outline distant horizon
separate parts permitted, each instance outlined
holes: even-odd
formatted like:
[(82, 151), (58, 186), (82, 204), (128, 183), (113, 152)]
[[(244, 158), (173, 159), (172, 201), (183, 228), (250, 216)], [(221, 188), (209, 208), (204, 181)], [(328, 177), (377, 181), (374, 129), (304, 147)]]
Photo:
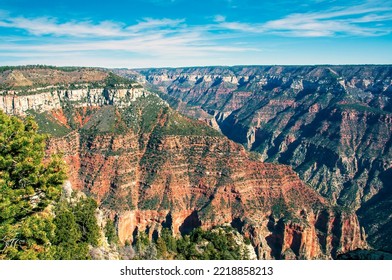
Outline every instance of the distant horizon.
[(97, 1), (93, 4), (76, 0), (60, 0), (49, 3), (43, 0), (30, 1), (24, 0), (2, 0), (0, 11), (0, 61), (7, 65), (45, 64), (62, 66), (71, 65), (111, 68), (174, 68), (215, 65), (392, 65), (392, 2), (388, 0), (278, 0), (273, 2), (254, 0), (202, 0), (190, 3), (185, 0), (171, 0)]
[(112, 67), (94, 66), (72, 65), (60, 65), (38, 64), (4, 65), (0, 65), (0, 67), (16, 67), (14, 68), (23, 67), (43, 67), (66, 68), (81, 68), (102, 69), (125, 69), (129, 70), (152, 69), (169, 69), (192, 68), (198, 68), (221, 67), (226, 67), (230, 68), (237, 67), (280, 67), (278, 66), (287, 67), (309, 67), (316, 66), (314, 67), (323, 66), (348, 66), (346, 67), (353, 66), (374, 66), (378, 67), (387, 66), (392, 66), (392, 62), (391, 64), (247, 64), (239, 65), (241, 64), (235, 65), (201, 65), (181, 66), (175, 67), (171, 66), (155, 67)]

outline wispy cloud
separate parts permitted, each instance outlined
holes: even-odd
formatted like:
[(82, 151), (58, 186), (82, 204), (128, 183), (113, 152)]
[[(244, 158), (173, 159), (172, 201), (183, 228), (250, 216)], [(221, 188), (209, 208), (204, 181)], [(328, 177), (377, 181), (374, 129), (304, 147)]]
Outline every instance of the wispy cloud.
[(214, 20), (216, 22), (225, 22), (226, 21), (226, 17), (222, 15), (215, 15)]
[[(386, 27), (379, 23), (392, 21), (392, 7), (378, 7), (370, 6), (367, 4), (355, 7), (337, 7), (329, 10), (317, 12), (297, 13), (288, 15), (282, 18), (261, 23), (253, 23), (231, 22), (227, 21), (223, 18), (214, 18), (220, 28), (234, 31), (260, 33), (266, 33), (284, 36), (305, 37), (327, 37), (347, 35), (362, 36), (379, 36), (388, 34), (392, 32), (391, 27)], [(366, 27), (363, 23), (367, 23)]]
[(104, 21), (97, 24), (90, 22), (83, 21), (81, 22), (73, 21), (62, 23), (58, 23), (56, 19), (47, 17), (32, 18), (18, 17), (14, 18), (10, 17), (5, 19), (0, 19), (0, 27), (6, 27), (24, 30), (33, 35), (44, 35), (67, 36), (79, 37), (96, 36), (124, 36), (125, 34), (121, 24), (108, 21)]
[(61, 23), (59, 23), (57, 19), (46, 17), (33, 18), (17, 17), (10, 17), (4, 18), (4, 15), (0, 15), (0, 27), (14, 28), (24, 30), (33, 35), (41, 36), (42, 35), (67, 36), (78, 37), (124, 37), (137, 35), (138, 32), (165, 28), (175, 28), (185, 21), (184, 19), (161, 19), (145, 18), (134, 25), (127, 26), (123, 23), (119, 23), (110, 21), (103, 21), (98, 23), (94, 23), (87, 21), (72, 21)]
[(166, 58), (166, 60), (182, 58), (199, 58), (217, 57), (224, 53), (246, 52), (251, 50), (258, 51), (254, 48), (235, 45), (228, 45), (220, 44), (219, 40), (224, 39), (227, 35), (214, 35), (206, 29), (199, 26), (187, 26), (184, 19), (164, 19), (144, 18), (131, 26), (122, 23), (107, 21), (95, 23), (86, 21), (72, 21), (60, 23), (57, 19), (45, 17), (36, 18), (10, 17), (4, 18), (4, 13), (0, 19), (0, 27), (18, 29), (29, 33), (28, 39), (24, 42), (22, 37), (17, 37), (12, 40), (4, 40), (0, 45), (0, 55), (11, 57), (23, 57), (34, 56), (42, 59), (56, 56), (67, 57), (74, 55), (81, 56), (81, 52), (87, 55), (92, 52), (121, 52), (126, 55), (138, 54), (138, 56)]
[(127, 27), (126, 30), (135, 32), (139, 32), (145, 30), (149, 30), (157, 28), (173, 28), (181, 26), (179, 25), (185, 22), (185, 19), (174, 19), (176, 20), (170, 19), (166, 19), (168, 18), (160, 19), (146, 18), (138, 22), (138, 24), (131, 26)]
[(295, 36), (302, 36), (306, 37), (313, 36), (328, 36), (345, 35), (368, 36), (378, 36), (387, 34), (391, 32), (391, 29), (375, 25), (362, 25), (359, 23), (373, 23), (391, 20), (392, 19), (391, 14), (392, 8), (363, 7), (338, 8), (330, 11), (298, 14), (293, 14), (281, 19), (267, 22), (264, 26), (269, 31), (284, 35)]
[[(373, 0), (357, 6), (336, 6), (321, 10), (283, 14), (263, 21), (261, 16), (258, 22), (239, 20), (236, 14), (224, 13), (204, 16), (205, 21), (199, 21), (185, 15), (179, 18), (157, 18), (149, 17), (133, 19), (132, 23), (110, 20), (103, 21), (62, 19), (48, 16), (40, 17), (28, 17), (24, 15), (12, 15), (6, 11), (0, 11), (0, 59), (10, 61), (40, 62), (51, 61), (85, 64), (103, 63), (103, 56), (110, 56), (117, 66), (128, 66), (132, 58), (139, 63), (158, 61), (173, 66), (177, 63), (191, 61), (195, 64), (211, 61), (219, 62), (234, 61), (243, 64), (241, 59), (246, 57), (250, 63), (255, 63), (254, 57), (262, 57), (261, 53), (268, 51), (263, 39), (267, 37), (279, 37), (280, 41), (304, 37), (343, 37), (354, 36), (364, 38), (392, 34), (392, 7), (381, 0)], [(241, 2), (225, 0), (229, 5)], [(163, 0), (149, 0), (160, 5)], [(178, 0), (185, 4), (185, 0)]]

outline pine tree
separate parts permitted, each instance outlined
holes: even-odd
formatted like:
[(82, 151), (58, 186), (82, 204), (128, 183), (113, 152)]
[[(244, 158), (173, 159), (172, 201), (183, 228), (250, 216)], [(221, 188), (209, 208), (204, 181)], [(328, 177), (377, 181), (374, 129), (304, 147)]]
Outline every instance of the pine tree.
[(109, 220), (107, 220), (106, 224), (104, 229), (105, 235), (109, 244), (118, 244), (118, 241), (119, 243), (118, 237), (115, 226), (113, 221)]
[(64, 165), (58, 157), (52, 157), (48, 162), (44, 163), (45, 136), (37, 133), (38, 126), (30, 117), (22, 121), (15, 117), (10, 117), (0, 111), (0, 259), (44, 259), (53, 257), (50, 247), (55, 228), (53, 224), (51, 215), (44, 211), (50, 203), (59, 199), (61, 192), (61, 186), (65, 178)]
[(97, 220), (95, 216), (95, 212), (97, 207), (96, 201), (91, 198), (86, 198), (84, 199), (80, 199), (73, 208), (73, 212), (75, 216), (76, 221), (79, 226), (80, 230), (82, 234), (81, 241), (88, 243), (94, 246), (98, 246), (99, 236), (100, 238), (99, 228), (97, 224)]
[(164, 242), (163, 238), (159, 237), (156, 242), (157, 255), (159, 259), (166, 259), (168, 254), (167, 249), (167, 247), (165, 241)]
[(65, 200), (60, 201), (56, 207), (55, 214), (54, 223), (56, 227), (52, 247), (55, 259), (70, 260), (81, 260), (90, 259), (89, 250), (89, 245), (97, 246), (99, 241), (99, 229), (96, 218), (94, 214), (97, 206), (96, 202), (91, 198), (81, 198), (76, 202), (69, 202)]

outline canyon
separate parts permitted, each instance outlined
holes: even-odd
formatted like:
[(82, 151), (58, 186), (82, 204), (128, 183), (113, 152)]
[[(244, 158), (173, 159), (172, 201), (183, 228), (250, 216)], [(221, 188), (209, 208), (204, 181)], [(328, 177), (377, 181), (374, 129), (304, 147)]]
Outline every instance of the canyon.
[[(52, 69), (39, 72), (33, 69), (8, 70), (1, 74), (3, 81), (15, 81), (0, 93), (0, 109), (12, 115), (35, 117), (42, 131), (51, 135), (47, 144), (47, 154), (61, 153), (68, 166), (69, 185), (96, 199), (105, 218), (113, 220), (121, 243), (132, 242), (137, 231), (145, 231), (151, 239), (164, 228), (170, 228), (174, 235), (186, 234), (198, 227), (209, 229), (219, 225), (230, 225), (249, 238), (258, 259), (329, 259), (354, 250), (369, 248), (365, 236), (373, 229), (364, 222), (365, 228), (361, 227), (361, 209), (385, 188), (382, 180), (370, 190), (360, 191), (359, 200), (354, 199), (349, 203), (340, 203), (344, 198), (338, 182), (331, 188), (328, 181), (322, 182), (327, 186), (324, 192), (305, 177), (307, 184), (296, 174), (295, 169), (303, 178), (303, 172), (289, 161), (284, 164), (279, 163), (279, 154), (295, 153), (296, 149), (288, 148), (303, 132), (302, 126), (312, 122), (313, 115), (302, 114), (301, 123), (289, 127), (297, 127), (296, 134), (288, 135), (285, 147), (273, 157), (269, 150), (255, 149), (262, 145), (259, 132), (266, 119), (258, 119), (260, 127), (252, 127), (253, 136), (247, 135), (241, 145), (224, 137), (235, 138), (228, 131), (241, 138), (247, 126), (233, 117), (253, 113), (252, 108), (234, 108), (248, 105), (249, 94), (244, 86), (237, 101), (231, 103), (224, 99), (230, 84), (231, 90), (246, 77), (220, 77), (220, 84), (215, 81), (221, 70), (197, 68), (191, 71), (208, 71), (205, 77), (182, 78), (181, 70), (153, 70), (158, 71), (177, 71), (178, 75), (155, 76), (133, 70), (114, 71), (139, 82), (126, 82), (120, 79), (108, 86), (106, 71), (93, 69), (88, 78), (80, 78), (79, 70), (74, 70), (74, 75), (56, 68), (56, 75), (66, 72), (67, 79), (58, 78), (57, 82), (36, 85), (32, 76), (47, 82)], [(176, 86), (177, 80), (181, 80), (183, 93), (190, 93), (193, 82), (212, 94), (208, 98), (194, 90), (193, 96), (224, 103), (231, 111), (219, 111), (181, 101), (166, 89)], [(294, 101), (281, 100), (269, 100), (270, 119), (275, 112), (296, 106)], [(379, 149), (382, 141), (388, 141), (388, 113), (379, 117), (386, 122), (385, 130), (377, 129), (387, 137), (368, 142), (371, 150), (375, 144)], [(327, 148), (316, 151), (321, 145), (315, 147), (311, 136), (302, 153), (310, 151), (335, 157)], [(328, 102), (314, 102), (306, 112), (321, 112)], [(375, 203), (369, 208), (378, 213), (379, 207), (389, 203), (383, 198), (382, 203)], [(326, 162), (317, 161), (310, 171), (316, 173)], [(201, 120), (192, 120), (176, 112), (170, 106)], [(357, 119), (347, 114), (347, 131)], [(313, 156), (303, 156), (296, 151), (298, 162)], [(388, 172), (388, 162), (381, 162), (384, 169), (377, 172)], [(207, 83), (218, 87), (217, 91), (208, 90)], [(382, 238), (387, 231), (374, 230)], [(389, 221), (371, 221), (378, 226)], [(232, 125), (222, 126), (228, 120), (238, 125)], [(388, 110), (389, 100), (380, 110)], [(347, 166), (352, 163), (347, 150)], [(78, 76), (77, 83), (67, 76)], [(269, 129), (278, 132), (279, 126), (272, 128), (270, 123)], [(327, 127), (324, 131), (332, 133), (334, 129)], [(312, 175), (320, 181), (323, 177)], [(280, 138), (276, 134), (271, 141)]]
[(361, 223), (366, 229), (369, 243), (376, 248), (391, 251), (392, 223), (391, 215), (392, 197), (392, 147), (392, 67), (388, 65), (364, 65), (326, 66), (255, 66), (172, 68), (128, 70), (116, 70), (118, 74), (138, 80), (151, 90), (155, 91), (175, 109), (188, 116), (206, 123), (249, 150), (259, 153), (263, 161), (290, 165), (299, 174), (300, 178), (333, 204), (348, 208), (357, 212)]

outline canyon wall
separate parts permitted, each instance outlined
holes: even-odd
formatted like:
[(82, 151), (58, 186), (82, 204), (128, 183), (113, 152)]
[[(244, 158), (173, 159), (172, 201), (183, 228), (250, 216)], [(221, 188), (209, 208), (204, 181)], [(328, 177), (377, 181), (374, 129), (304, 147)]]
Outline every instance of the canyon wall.
[(389, 240), (392, 236), (392, 220), (386, 213), (390, 213), (392, 188), (390, 181), (392, 169), (392, 66), (372, 66), (259, 66), (213, 67), (166, 69), (123, 70), (117, 73), (125, 76), (137, 78), (150, 88), (157, 91), (174, 108), (186, 115), (201, 120), (220, 131), (231, 139), (242, 144), (249, 150), (259, 152), (264, 161), (288, 164), (299, 174), (300, 178), (335, 204), (358, 211), (361, 222), (369, 233), (369, 240), (376, 248), (392, 250)]
[(106, 217), (113, 219), (121, 242), (132, 242), (136, 233), (144, 230), (151, 237), (158, 235), (162, 228), (170, 228), (175, 235), (185, 234), (198, 227), (209, 229), (218, 225), (230, 225), (249, 238), (259, 259), (327, 259), (358, 248), (367, 248), (366, 235), (360, 226), (356, 214), (349, 210), (335, 206), (302, 181), (288, 165), (262, 162), (262, 156), (247, 151), (243, 146), (233, 142), (202, 122), (188, 119), (170, 108), (166, 102), (147, 90), (130, 88), (72, 90), (68, 88), (26, 95), (2, 93), (2, 108), (11, 114), (35, 116), (43, 131), (52, 135), (48, 140), (48, 155), (54, 152), (62, 154), (68, 166), (69, 181), (74, 189), (78, 189), (95, 198)]
[(12, 94), (3, 92), (0, 96), (0, 109), (4, 111), (5, 113), (15, 115), (25, 115), (29, 111), (33, 111), (37, 113), (48, 111), (61, 109), (63, 106), (70, 105), (77, 107), (79, 107), (113, 105), (120, 107), (128, 106), (139, 97), (148, 94), (145, 90), (139, 88), (119, 89), (89, 88), (85, 88), (81, 89), (43, 89), (43, 92), (37, 93), (30, 93), (26, 95), (20, 95), (16, 92), (12, 91)]

